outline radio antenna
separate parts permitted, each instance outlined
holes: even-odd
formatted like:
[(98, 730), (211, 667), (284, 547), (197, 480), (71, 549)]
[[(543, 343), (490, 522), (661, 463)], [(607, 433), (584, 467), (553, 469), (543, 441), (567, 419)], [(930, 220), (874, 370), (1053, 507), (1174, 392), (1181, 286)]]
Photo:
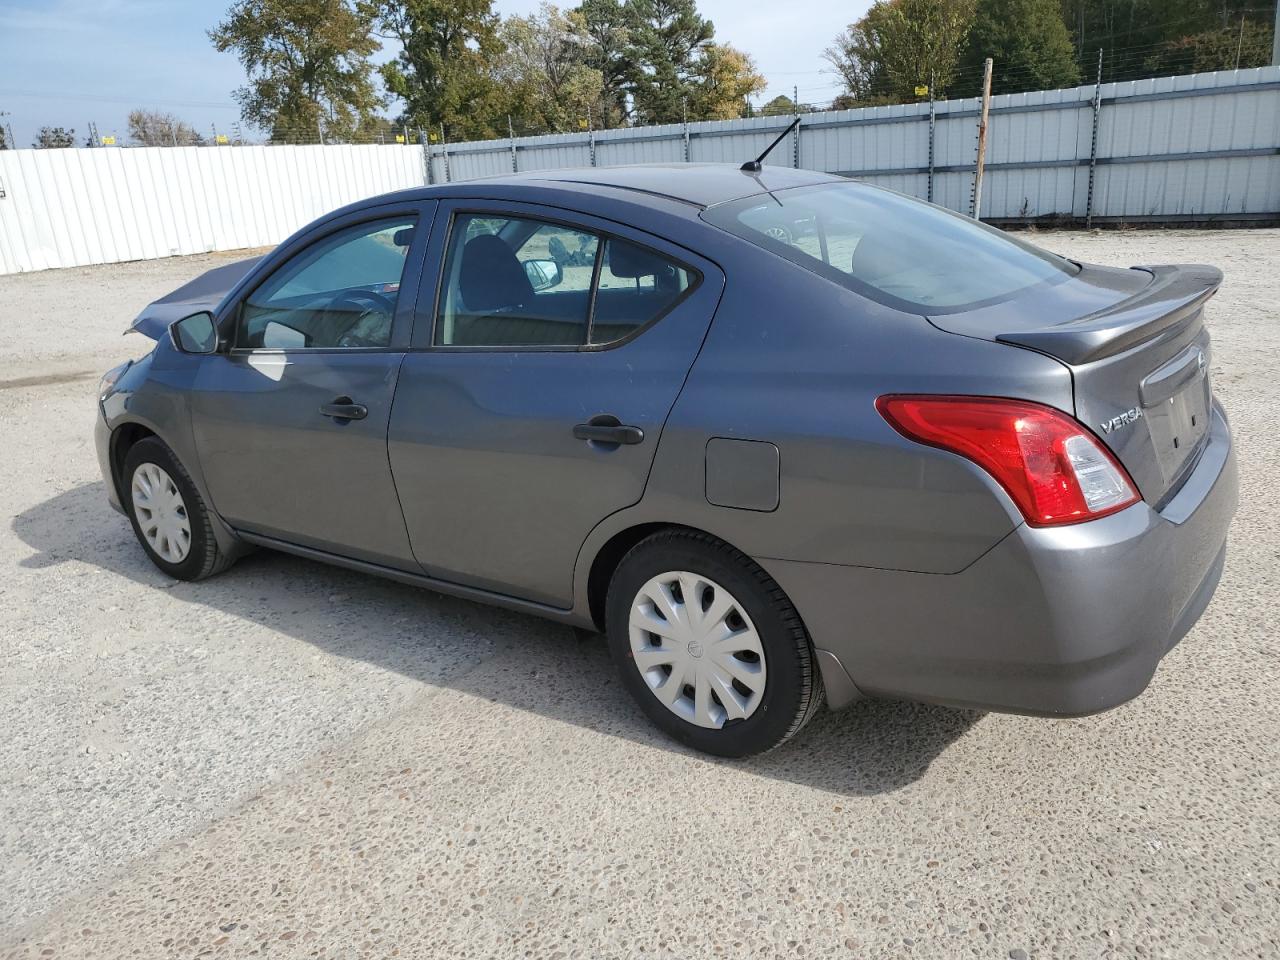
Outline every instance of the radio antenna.
[(754, 160), (748, 161), (741, 166), (740, 171), (756, 173), (762, 171), (762, 162), (775, 147), (793, 130), (799, 126), (802, 118), (798, 117)]

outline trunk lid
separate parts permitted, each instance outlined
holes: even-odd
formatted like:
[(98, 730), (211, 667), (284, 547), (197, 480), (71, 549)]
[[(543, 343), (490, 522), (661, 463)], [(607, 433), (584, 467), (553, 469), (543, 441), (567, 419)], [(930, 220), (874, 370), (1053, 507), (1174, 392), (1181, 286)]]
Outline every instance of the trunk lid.
[(1031, 349), (1061, 361), (1072, 371), (1076, 417), (1098, 436), (1130, 473), (1146, 501), (1158, 510), (1178, 489), (1195, 464), (1208, 436), (1212, 396), (1208, 376), (1209, 339), (1203, 323), (1204, 305), (1220, 286), (1222, 273), (1209, 265), (1140, 267), (1127, 270), (1088, 266), (1065, 282), (1024, 292), (1002, 303), (967, 311), (928, 317), (934, 325), (949, 332)]

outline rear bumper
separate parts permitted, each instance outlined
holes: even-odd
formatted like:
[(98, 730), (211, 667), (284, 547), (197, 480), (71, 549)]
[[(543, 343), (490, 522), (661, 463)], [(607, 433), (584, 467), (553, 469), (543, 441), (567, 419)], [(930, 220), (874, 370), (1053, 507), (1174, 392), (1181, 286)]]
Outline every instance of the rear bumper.
[(1019, 527), (964, 571), (948, 576), (769, 560), (762, 561), (795, 603), (819, 651), (833, 707), (859, 693), (1010, 712), (1062, 716), (1089, 714), (1114, 707), (1143, 692), (1163, 655), (1190, 630), (1212, 598), (1224, 563), (1227, 531), (1237, 503), (1237, 473), (1229, 428), (1220, 410), (1215, 408), (1209, 441), (1197, 466), (1180, 491), (1159, 513), (1144, 502), (1100, 520), (1058, 528)]

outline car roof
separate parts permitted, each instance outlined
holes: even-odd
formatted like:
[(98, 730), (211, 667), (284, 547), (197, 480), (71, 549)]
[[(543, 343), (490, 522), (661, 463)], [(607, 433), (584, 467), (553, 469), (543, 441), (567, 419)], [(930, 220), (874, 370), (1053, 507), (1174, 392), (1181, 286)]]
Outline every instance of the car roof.
[(704, 208), (725, 202), (777, 190), (843, 180), (836, 175), (778, 166), (766, 166), (758, 172), (742, 171), (739, 164), (689, 163), (669, 163), (602, 167), (571, 168), (512, 174), (452, 184), (451, 187), (473, 191), (480, 185), (534, 187), (539, 185), (565, 187), (604, 187), (661, 197)]

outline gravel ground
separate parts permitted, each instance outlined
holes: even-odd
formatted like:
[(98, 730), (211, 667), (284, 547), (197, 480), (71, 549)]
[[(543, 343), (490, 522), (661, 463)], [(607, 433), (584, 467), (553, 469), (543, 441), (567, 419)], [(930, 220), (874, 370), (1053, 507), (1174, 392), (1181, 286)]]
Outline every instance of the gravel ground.
[(878, 702), (820, 716), (792, 745), (745, 763), (695, 756), (658, 736), (615, 684), (604, 649), (554, 625), (287, 557), (261, 552), (202, 585), (168, 581), (146, 561), (122, 517), (107, 508), (92, 449), (93, 392), (99, 372), (148, 346), (118, 335), (140, 306), (226, 257), (200, 257), (0, 278), (0, 450), (0, 957), (337, 956), (342, 957), (1280, 957), (1280, 575), (1280, 513), (1276, 299), (1280, 232), (1136, 232), (1043, 234), (1044, 245), (1079, 258), (1114, 264), (1205, 261), (1222, 265), (1228, 280), (1211, 310), (1216, 388), (1232, 415), (1242, 467), (1242, 501), (1222, 586), (1200, 625), (1166, 660), (1144, 697), (1093, 719), (1050, 721)]

